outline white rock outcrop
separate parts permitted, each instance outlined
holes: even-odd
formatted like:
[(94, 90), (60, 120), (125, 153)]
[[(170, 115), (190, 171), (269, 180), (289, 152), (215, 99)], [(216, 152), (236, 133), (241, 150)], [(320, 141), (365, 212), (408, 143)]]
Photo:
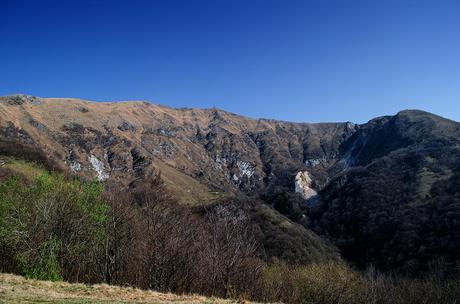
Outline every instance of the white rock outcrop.
[(214, 166), (216, 169), (222, 170), (226, 169), (227, 165), (227, 160), (226, 158), (222, 158), (219, 156), (218, 155), (215, 159)]
[(255, 172), (255, 168), (249, 163), (245, 161), (242, 161), (238, 160), (237, 163), (238, 169), (239, 167), (240, 175), (241, 177), (245, 176), (249, 179), (253, 176)]
[(327, 159), (324, 157), (320, 158), (316, 158), (306, 159), (304, 164), (310, 167), (315, 167), (319, 165), (325, 165), (323, 164), (327, 163)]
[(106, 169), (105, 164), (92, 154), (91, 155), (89, 159), (90, 162), (97, 174), (98, 178), (99, 181), (103, 181), (107, 179), (109, 176), (108, 170)]
[(317, 192), (311, 187), (312, 185), (312, 180), (308, 171), (301, 171), (299, 172), (298, 172), (295, 178), (295, 192), (300, 193), (305, 200), (309, 199), (317, 195)]
[(76, 161), (71, 161), (69, 164), (70, 169), (72, 173), (76, 173), (80, 171), (82, 168), (82, 167), (80, 163)]

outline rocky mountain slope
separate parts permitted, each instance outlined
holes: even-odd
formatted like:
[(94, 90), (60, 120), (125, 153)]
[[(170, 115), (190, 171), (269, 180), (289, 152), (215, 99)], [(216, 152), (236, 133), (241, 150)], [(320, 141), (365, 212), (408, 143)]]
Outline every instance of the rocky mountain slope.
[(35, 151), (59, 168), (83, 177), (117, 181), (127, 186), (137, 178), (141, 178), (152, 167), (157, 168), (179, 199), (185, 203), (200, 203), (211, 200), (221, 195), (240, 192), (254, 194), (277, 186), (296, 187), (296, 175), (308, 169), (297, 181), (298, 190), (308, 196), (325, 185), (329, 177), (328, 172), (345, 164), (338, 151), (341, 144), (355, 132), (356, 126), (349, 123), (303, 124), (260, 119), (256, 120), (219, 110), (175, 109), (143, 102), (95, 103), (74, 99), (45, 99), (19, 95), (0, 98), (0, 128), (3, 150)]
[[(460, 239), (460, 203), (458, 198), (460, 153), (460, 124), (422, 111), (403, 111), (394, 116), (376, 118), (361, 126), (349, 122), (312, 124), (248, 118), (216, 109), (176, 109), (144, 102), (94, 103), (76, 99), (57, 99), (15, 95), (0, 98), (0, 148), (2, 152), (30, 159), (38, 159), (50, 166), (84, 178), (97, 178), (102, 181), (118, 183), (123, 187), (130, 187), (153, 170), (159, 171), (171, 193), (182, 203), (200, 207), (229, 197), (246, 197), (273, 206), (262, 213), (258, 207), (259, 220), (269, 222), (284, 215), (305, 227), (311, 237), (310, 227), (333, 242), (347, 259), (361, 266), (374, 264), (383, 269), (418, 271), (439, 257), (450, 267), (458, 262)], [(283, 251), (282, 245), (274, 250)]]

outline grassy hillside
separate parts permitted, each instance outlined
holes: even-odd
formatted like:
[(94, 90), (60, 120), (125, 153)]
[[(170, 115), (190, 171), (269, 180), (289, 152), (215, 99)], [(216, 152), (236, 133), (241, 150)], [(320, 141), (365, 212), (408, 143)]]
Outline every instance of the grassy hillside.
[(151, 291), (147, 291), (129, 287), (118, 287), (105, 284), (88, 285), (86, 284), (72, 284), (65, 282), (59, 282), (41, 281), (30, 279), (10, 274), (0, 274), (0, 303), (49, 303), (72, 304), (95, 303), (153, 303), (157, 304), (168, 303), (207, 303), (205, 304), (235, 303), (235, 301), (218, 299), (192, 295), (177, 295), (166, 293), (162, 293)]
[(13, 174), (21, 176), (30, 179), (38, 176), (46, 172), (44, 168), (32, 162), (30, 162), (7, 156), (0, 155), (0, 169), (1, 167), (0, 173), (3, 173), (0, 177), (7, 174)]

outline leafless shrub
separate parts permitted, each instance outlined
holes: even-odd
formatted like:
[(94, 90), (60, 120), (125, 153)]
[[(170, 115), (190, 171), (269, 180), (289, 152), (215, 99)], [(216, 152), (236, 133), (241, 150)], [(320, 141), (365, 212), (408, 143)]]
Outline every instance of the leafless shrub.
[(250, 293), (255, 287), (260, 276), (263, 265), (260, 255), (260, 246), (254, 237), (250, 222), (245, 212), (233, 203), (216, 205), (213, 209), (207, 211), (205, 219), (205, 233), (203, 242), (198, 255), (202, 277), (206, 279), (204, 289), (207, 294), (229, 297), (235, 296), (242, 293)]

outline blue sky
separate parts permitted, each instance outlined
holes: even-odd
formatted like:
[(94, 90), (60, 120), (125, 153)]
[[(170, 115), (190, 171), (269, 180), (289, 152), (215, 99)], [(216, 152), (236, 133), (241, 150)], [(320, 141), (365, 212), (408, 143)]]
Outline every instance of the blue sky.
[(175, 107), (216, 107), (255, 118), (262, 117), (305, 122), (336, 121), (364, 122), (375, 116), (395, 113), (405, 108), (419, 108), (460, 121), (460, 1), (435, 0), (431, 1), (319, 0), (315, 1), (275, 0), (240, 0), (88, 1), (42, 1), (0, 0), (0, 95), (20, 92), (46, 97), (76, 97), (99, 101), (142, 99)]

